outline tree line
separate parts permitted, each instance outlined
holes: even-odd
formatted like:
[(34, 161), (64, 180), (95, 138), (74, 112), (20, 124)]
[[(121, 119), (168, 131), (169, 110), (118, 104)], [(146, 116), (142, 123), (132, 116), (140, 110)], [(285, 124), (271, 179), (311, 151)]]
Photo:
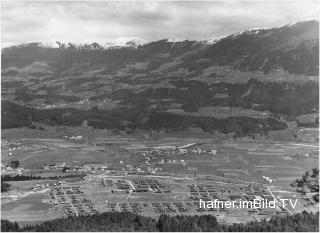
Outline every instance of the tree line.
[(314, 168), (310, 171), (306, 171), (304, 175), (299, 179), (297, 179), (292, 183), (291, 184), (292, 187), (296, 187), (297, 191), (298, 192), (304, 195), (305, 195), (308, 193), (312, 193), (313, 200), (316, 202), (319, 202), (319, 170), (318, 168)]
[(126, 212), (106, 213), (88, 216), (77, 216), (58, 219), (47, 221), (43, 223), (34, 225), (28, 225), (21, 227), (15, 222), (11, 222), (7, 220), (1, 220), (1, 228), (3, 232), (14, 231), (41, 231), (45, 232), (52, 231), (94, 231), (99, 232), (122, 231), (126, 232), (131, 231), (158, 232), (198, 232), (202, 231), (225, 232), (253, 232), (257, 231), (264, 232), (294, 232), (298, 231), (319, 232), (319, 212), (315, 213), (310, 213), (304, 212), (292, 215), (278, 215), (273, 217), (269, 220), (263, 220), (260, 222), (254, 221), (246, 223), (236, 223), (229, 225), (218, 223), (216, 217), (211, 215), (193, 215), (195, 216), (180, 215), (176, 216), (162, 215), (157, 220), (153, 218), (141, 216), (131, 213)]
[(1, 192), (5, 192), (9, 191), (11, 185), (5, 182), (12, 181), (18, 181), (35, 180), (39, 180), (43, 179), (48, 180), (57, 180), (61, 179), (66, 178), (80, 177), (84, 175), (80, 174), (67, 174), (69, 175), (61, 176), (51, 176), (47, 177), (30, 175), (15, 175), (17, 176), (3, 175), (1, 177)]
[(2, 175), (1, 178), (1, 182), (6, 181), (17, 181), (34, 180), (41, 180), (39, 179), (53, 180), (65, 178), (69, 178), (78, 177), (82, 176), (82, 174), (70, 174), (62, 176), (50, 176), (46, 177), (42, 176), (37, 176), (30, 174), (32, 175), (18, 175), (14, 176), (8, 175)]

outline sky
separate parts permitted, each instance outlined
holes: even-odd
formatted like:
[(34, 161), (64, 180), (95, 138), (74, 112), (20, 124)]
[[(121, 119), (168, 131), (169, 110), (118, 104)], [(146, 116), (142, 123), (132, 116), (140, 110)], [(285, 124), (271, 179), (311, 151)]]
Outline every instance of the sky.
[(35, 41), (92, 42), (108, 41), (123, 37), (135, 37), (144, 39), (148, 41), (154, 41), (166, 38), (177, 38), (195, 40), (205, 40), (223, 36), (253, 28), (271, 28), (306, 20), (319, 19), (319, 2), (307, 0), (301, 1), (264, 1), (260, 0), (252, 1), (173, 1), (103, 1), (22, 1), (2, 0), (1, 13), (1, 44), (17, 44)]

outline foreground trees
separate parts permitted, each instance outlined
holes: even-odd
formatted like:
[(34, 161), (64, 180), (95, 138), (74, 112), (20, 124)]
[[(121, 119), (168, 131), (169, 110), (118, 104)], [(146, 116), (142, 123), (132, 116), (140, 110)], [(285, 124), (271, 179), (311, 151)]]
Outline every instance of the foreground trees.
[(304, 195), (311, 193), (314, 200), (314, 201), (319, 202), (319, 169), (317, 168), (313, 168), (311, 172), (308, 171), (303, 175), (301, 179), (298, 179), (294, 181), (291, 185), (291, 186), (296, 187), (298, 192)]
[(230, 225), (226, 225), (218, 223), (216, 217), (211, 215), (193, 216), (175, 216), (161, 215), (158, 220), (148, 217), (140, 216), (135, 214), (134, 213), (105, 213), (96, 215), (88, 216), (71, 217), (47, 221), (41, 224), (35, 225), (29, 225), (21, 228), (15, 223), (10, 222), (7, 220), (1, 220), (1, 231), (74, 231), (141, 231), (148, 231), (152, 232), (156, 231), (165, 232), (197, 232), (202, 231), (225, 232), (245, 232), (262, 231), (266, 232), (271, 231), (296, 231), (319, 232), (319, 213), (316, 214), (304, 212), (290, 216), (285, 216), (281, 215), (272, 217), (269, 221), (264, 220), (260, 222), (238, 223)]

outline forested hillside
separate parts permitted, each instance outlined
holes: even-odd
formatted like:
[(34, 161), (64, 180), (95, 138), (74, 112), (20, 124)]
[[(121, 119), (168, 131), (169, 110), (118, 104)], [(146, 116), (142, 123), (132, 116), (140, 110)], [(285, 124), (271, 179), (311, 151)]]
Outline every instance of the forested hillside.
[[(84, 119), (93, 127), (123, 130), (133, 133), (135, 129), (166, 130), (176, 131), (190, 127), (200, 127), (203, 131), (211, 133), (215, 131), (226, 133), (233, 132), (240, 136), (252, 133), (264, 133), (271, 130), (277, 130), (286, 128), (284, 120), (293, 121), (306, 114), (316, 114), (319, 109), (319, 75), (318, 71), (319, 31), (319, 21), (306, 21), (277, 28), (248, 30), (224, 37), (212, 43), (207, 41), (192, 41), (186, 40), (173, 42), (166, 39), (134, 46), (105, 48), (96, 43), (79, 45), (58, 43), (52, 47), (37, 43), (23, 44), (6, 48), (1, 51), (2, 61), (2, 128), (29, 126), (32, 121), (52, 125), (81, 125)], [(218, 107), (229, 108), (229, 112), (222, 116)], [(316, 125), (315, 121), (302, 124)], [(208, 125), (202, 124), (208, 120)]]
[(150, 111), (149, 113), (138, 109), (120, 109), (111, 111), (109, 110), (101, 110), (97, 108), (93, 108), (89, 110), (67, 109), (50, 109), (46, 110), (29, 108), (6, 102), (2, 102), (2, 128), (9, 128), (27, 126), (31, 126), (34, 121), (54, 126), (59, 125), (80, 126), (86, 120), (91, 127), (102, 129), (107, 128), (125, 130), (131, 132), (137, 129), (152, 130), (161, 130), (159, 129), (171, 130), (175, 132), (179, 132), (184, 130), (188, 127), (199, 127), (205, 132), (213, 133), (215, 131), (226, 133), (236, 133), (239, 135), (247, 135), (251, 133), (258, 133), (262, 134), (271, 130), (280, 130), (286, 128), (286, 124), (274, 118), (258, 119), (244, 116), (230, 117), (223, 119), (217, 119), (212, 117), (180, 115), (164, 112)]

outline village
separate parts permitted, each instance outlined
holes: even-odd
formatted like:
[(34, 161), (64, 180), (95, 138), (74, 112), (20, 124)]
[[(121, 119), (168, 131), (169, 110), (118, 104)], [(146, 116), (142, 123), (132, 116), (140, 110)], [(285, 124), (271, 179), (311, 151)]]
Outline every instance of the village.
[[(278, 204), (276, 209), (226, 209), (222, 208), (214, 209), (199, 209), (199, 200), (213, 200), (228, 201), (238, 200), (249, 201), (256, 198), (269, 200), (282, 197), (284, 193), (290, 197), (297, 195), (294, 190), (288, 186), (287, 177), (281, 171), (293, 172), (289, 167), (299, 163), (312, 166), (315, 158), (318, 154), (315, 148), (296, 145), (297, 149), (287, 150), (286, 144), (274, 144), (266, 146), (264, 144), (248, 141), (239, 142), (231, 141), (216, 142), (209, 139), (196, 139), (184, 140), (172, 139), (159, 142), (148, 141), (141, 145), (141, 139), (127, 140), (120, 144), (118, 138), (116, 144), (112, 141), (97, 140), (95, 145), (87, 146), (87, 138), (80, 135), (72, 135), (53, 140), (17, 141), (6, 140), (2, 144), (5, 153), (14, 152), (2, 162), (2, 174), (14, 177), (22, 176), (33, 177), (29, 182), (9, 182), (12, 186), (11, 191), (3, 197), (4, 205), (13, 205), (33, 196), (42, 196), (35, 201), (39, 202), (55, 216), (72, 216), (89, 215), (106, 212), (132, 212), (147, 216), (157, 217), (161, 214), (175, 215), (180, 214), (211, 214), (216, 216), (220, 222), (231, 221), (247, 222), (251, 220), (260, 221), (269, 217), (276, 213), (281, 214), (293, 214), (300, 209), (281, 208)], [(37, 156), (39, 151), (48, 155), (52, 154), (52, 161), (46, 160), (37, 166), (32, 163), (32, 168), (20, 158), (27, 155)], [(301, 203), (300, 210), (311, 207), (312, 200), (299, 197)], [(107, 152), (111, 155), (109, 161), (99, 161), (94, 156), (106, 156)], [(88, 159), (93, 157), (96, 162), (80, 160), (83, 153)], [(59, 153), (73, 156), (64, 156), (62, 160), (55, 156)], [(277, 163), (284, 168), (279, 171)], [(15, 212), (9, 210), (3, 214)], [(43, 218), (37, 215), (32, 218)], [(35, 156), (34, 161), (39, 160)]]
[[(232, 201), (236, 200), (251, 201), (256, 198), (271, 200), (275, 198), (266, 184), (248, 184), (244, 183), (240, 184), (208, 181), (202, 178), (192, 179), (182, 179), (176, 184), (184, 190), (178, 190), (175, 186), (169, 176), (165, 178), (160, 176), (152, 178), (147, 176), (114, 176), (105, 174), (101, 175), (91, 174), (83, 179), (81, 182), (71, 183), (60, 181), (48, 184), (41, 188), (49, 188), (50, 190), (46, 197), (42, 201), (52, 204), (52, 208), (59, 208), (64, 210), (65, 216), (73, 216), (94, 214), (100, 212), (131, 212), (149, 216), (157, 216), (161, 214), (203, 214), (208, 213), (213, 214), (219, 217), (234, 216), (238, 216), (240, 211), (242, 214), (242, 218), (261, 220), (276, 213), (279, 214), (291, 214), (292, 209), (283, 208), (279, 205), (274, 209), (251, 208), (240, 210), (227, 209), (223, 208), (211, 209), (202, 209), (199, 205), (199, 200), (209, 200)], [(84, 190), (90, 184), (95, 186), (95, 195), (108, 192), (104, 196), (109, 198), (97, 200)], [(140, 197), (144, 197), (144, 201), (139, 201)]]

